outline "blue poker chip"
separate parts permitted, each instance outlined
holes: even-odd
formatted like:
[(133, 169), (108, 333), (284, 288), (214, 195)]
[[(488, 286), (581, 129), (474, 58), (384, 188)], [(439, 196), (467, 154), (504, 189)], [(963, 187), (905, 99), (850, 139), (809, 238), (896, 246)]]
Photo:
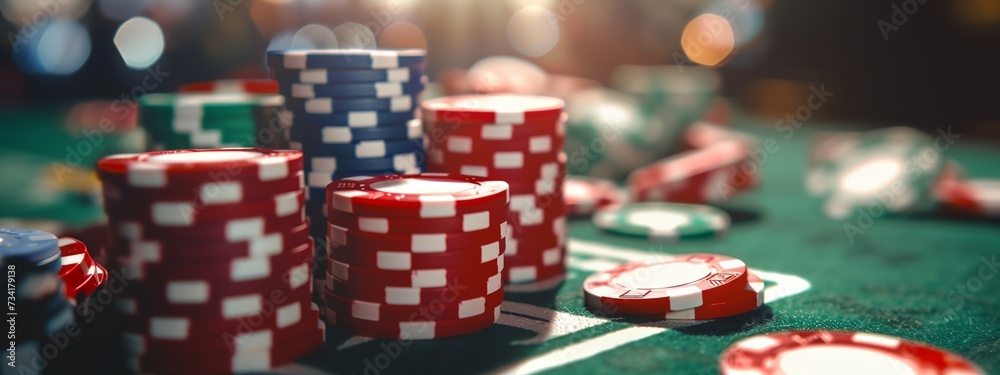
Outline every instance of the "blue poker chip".
[(425, 79), (407, 83), (393, 82), (340, 83), (333, 84), (279, 83), (279, 92), (289, 98), (307, 99), (318, 98), (388, 98), (404, 96), (415, 97), (426, 87)]
[(341, 50), (333, 49), (321, 49), (319, 50), (273, 50), (267, 52), (267, 60), (269, 67), (284, 69), (310, 69), (314, 68), (331, 69), (388, 69), (402, 67), (408, 67), (424, 63), (427, 51), (418, 49), (386, 50), (346, 49)]
[(305, 156), (304, 170), (308, 177), (309, 173), (318, 172), (330, 174), (347, 172), (352, 173), (372, 171), (389, 171), (402, 172), (422, 168), (427, 156), (422, 152), (409, 152), (405, 153), (395, 154), (382, 158), (376, 158), (362, 159), (312, 155)]
[(329, 98), (295, 99), (290, 98), (286, 100), (286, 108), (294, 113), (317, 114), (330, 114), (346, 112), (363, 111), (382, 111), (394, 113), (412, 113), (416, 107), (416, 102), (412, 96), (406, 95), (401, 96), (386, 98)]
[(272, 68), (272, 72), (276, 81), (284, 83), (328, 84), (370, 82), (417, 82), (424, 76), (424, 70), (418, 66), (397, 68), (364, 70), (360, 69), (344, 70), (310, 69), (290, 69)]
[(395, 140), (420, 139), (423, 133), (420, 121), (415, 119), (402, 124), (363, 128), (355, 128), (340, 126), (326, 126), (322, 127), (302, 125), (296, 125), (289, 128), (289, 140), (294, 142), (316, 144), (343, 144), (366, 140)]
[(398, 113), (374, 111), (353, 111), (330, 114), (311, 114), (297, 113), (291, 114), (291, 123), (293, 126), (298, 125), (321, 126), (362, 127), (393, 126), (407, 122), (415, 117), (413, 112)]
[(310, 143), (290, 142), (290, 148), (302, 151), (304, 155), (311, 156), (328, 156), (342, 158), (364, 159), (369, 158), (385, 158), (397, 154), (405, 153), (424, 152), (423, 138), (420, 139), (411, 139), (390, 141), (382, 140), (363, 140), (350, 143), (338, 144)]
[[(53, 234), (38, 230), (7, 228), (0, 228), (0, 254), (6, 263), (20, 263), (43, 267), (55, 263), (62, 263), (52, 261), (60, 259), (61, 253), (58, 244), (58, 238)], [(56, 272), (60, 269), (56, 267)]]

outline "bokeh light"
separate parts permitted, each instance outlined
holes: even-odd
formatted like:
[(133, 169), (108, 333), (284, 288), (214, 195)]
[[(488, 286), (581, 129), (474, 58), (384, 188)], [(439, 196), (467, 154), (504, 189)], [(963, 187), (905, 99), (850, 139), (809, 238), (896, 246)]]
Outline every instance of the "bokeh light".
[(722, 17), (714, 14), (702, 14), (691, 20), (684, 29), (681, 38), (681, 45), (687, 57), (692, 61), (699, 64), (709, 66), (716, 66), (723, 62), (732, 52), (735, 44), (733, 30), (728, 21)]
[(732, 30), (734, 37), (734, 45), (737, 47), (745, 46), (759, 36), (765, 24), (765, 17), (763, 11), (756, 1), (750, 1), (750, 0), (735, 2), (731, 0), (717, 0), (712, 3), (703, 9), (702, 13), (718, 15), (727, 21)]
[(560, 36), (560, 32), (556, 17), (547, 9), (537, 6), (529, 6), (520, 10), (512, 16), (508, 23), (506, 32), (508, 41), (515, 50), (527, 56), (536, 57), (544, 55), (552, 50), (558, 42)]
[(325, 26), (317, 24), (308, 24), (295, 32), (293, 36), (291, 44), (288, 48), (297, 49), (311, 49), (338, 48), (339, 44), (336, 36), (332, 30)]
[(63, 20), (75, 20), (80, 18), (88, 11), (92, 4), (92, 0), (61, 0), (54, 2), (35, 0), (2, 0), (0, 3), (0, 11), (7, 20), (16, 25), (22, 26), (33, 24), (40, 26), (50, 20), (58, 19)]
[(370, 29), (358, 23), (351, 22), (342, 24), (333, 29), (333, 34), (337, 43), (337, 47), (344, 49), (373, 49), (377, 47), (375, 36)]
[(165, 46), (164, 32), (157, 23), (145, 17), (135, 17), (123, 23), (119, 28), (114, 37), (114, 42), (127, 66), (134, 69), (144, 69), (154, 64), (162, 56)]
[(23, 71), (38, 74), (63, 75), (71, 74), (79, 70), (89, 57), (91, 53), (91, 42), (89, 34), (85, 27), (77, 22), (65, 20), (53, 20), (40, 26), (38, 30), (30, 35), (24, 36), (23, 43), (19, 43), (14, 50), (15, 60)]
[(426, 49), (428, 45), (425, 35), (421, 29), (416, 25), (409, 22), (400, 21), (391, 24), (385, 28), (379, 36), (378, 43), (382, 48), (413, 48)]

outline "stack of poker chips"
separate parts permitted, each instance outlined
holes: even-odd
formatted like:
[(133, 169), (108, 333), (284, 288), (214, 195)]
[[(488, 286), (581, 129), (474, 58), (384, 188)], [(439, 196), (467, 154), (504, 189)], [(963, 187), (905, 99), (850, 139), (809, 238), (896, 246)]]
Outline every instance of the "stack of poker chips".
[(180, 93), (146, 95), (139, 102), (140, 122), (147, 134), (148, 150), (168, 150), (198, 148), (243, 147), (286, 147), (285, 132), (288, 119), (283, 114), (284, 97), (277, 95), (277, 83), (265, 80), (221, 81), (197, 83), (182, 87)]
[(465, 176), (426, 173), (411, 175), (385, 175), (377, 177), (355, 177), (336, 181), (328, 186), (328, 261), (325, 290), (327, 323), (337, 328), (359, 336), (408, 339), (433, 339), (470, 333), (490, 327), (499, 317), (504, 290), (502, 280), (509, 199), (508, 185), (504, 182)]
[(223, 373), (265, 370), (293, 361), (317, 348), (324, 341), (325, 327), (312, 300), (311, 274), (313, 247), (303, 209), (302, 157), (300, 151), (245, 148), (165, 151), (112, 156), (99, 160), (97, 167), (103, 190), (109, 229), (108, 262), (128, 281), (123, 291), (116, 296), (115, 306), (122, 312), (127, 366), (142, 373)]
[(508, 232), (504, 276), (505, 284), (530, 284), (535, 286), (526, 290), (545, 289), (559, 284), (565, 273), (566, 208), (562, 195), (566, 166), (566, 156), (562, 151), (564, 140), (564, 104), (562, 100), (548, 97), (516, 95), (470, 95), (434, 99), (422, 103), (422, 119), (429, 142), (427, 167), (428, 171), (486, 177), (507, 182), (510, 187), (510, 227)]
[(727, 256), (715, 254), (696, 253), (696, 254), (663, 255), (658, 259), (625, 264), (610, 270), (593, 274), (583, 281), (585, 305), (597, 314), (607, 316), (629, 316), (634, 319), (663, 320), (708, 320), (752, 312), (764, 303), (764, 283), (762, 279), (750, 272), (743, 261)]
[(0, 251), (8, 286), (7, 299), (7, 324), (13, 337), (7, 336), (15, 349), (17, 362), (23, 364), (35, 360), (45, 360), (41, 358), (40, 349), (51, 342), (50, 336), (66, 332), (74, 322), (73, 306), (65, 296), (64, 285), (59, 276), (59, 272), (62, 265), (58, 239), (53, 234), (36, 230), (5, 228), (0, 228)]
[[(332, 181), (353, 176), (423, 172), (424, 143), (419, 122), (414, 120), (414, 109), (427, 82), (423, 67), (426, 55), (424, 50), (331, 50), (299, 50), (267, 51), (267, 61), (273, 77), (278, 83), (279, 91), (285, 97), (286, 109), (291, 123), (287, 134), (291, 148), (303, 151), (306, 182), (306, 212), (312, 223), (310, 234), (321, 244), (326, 233), (325, 188)], [(315, 276), (318, 283), (325, 279), (317, 263)], [(318, 259), (322, 259), (323, 246), (317, 246)], [(317, 295), (317, 302), (322, 301), (322, 295)]]

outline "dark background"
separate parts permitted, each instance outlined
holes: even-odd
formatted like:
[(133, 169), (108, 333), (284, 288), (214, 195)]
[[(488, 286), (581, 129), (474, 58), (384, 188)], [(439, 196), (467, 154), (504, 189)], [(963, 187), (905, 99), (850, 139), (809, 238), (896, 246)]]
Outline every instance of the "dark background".
[[(966, 132), (1000, 139), (997, 89), (1000, 79), (1000, 3), (989, 0), (927, 0), (885, 41), (877, 23), (879, 19), (891, 22), (892, 5), (902, 6), (904, 1), (866, 0), (836, 1), (771, 0), (758, 2), (767, 14), (762, 36), (720, 69), (723, 76), (723, 93), (752, 113), (775, 118), (801, 104), (802, 88), (820, 82), (837, 97), (815, 115), (820, 118), (866, 126), (906, 125), (926, 129), (954, 125)], [(93, 51), (80, 70), (68, 76), (27, 75), (15, 64), (9, 38), (19, 29), (4, 18), (0, 22), (6, 48), (0, 50), (0, 107), (65, 105), (77, 99), (116, 98), (140, 81), (145, 72), (127, 68), (111, 40), (121, 22), (102, 16), (95, 1), (78, 21), (89, 30)], [(171, 43), (171, 34), (167, 32), (168, 48), (157, 64), (172, 75), (157, 91), (170, 91), (187, 82), (236, 77), (265, 77), (262, 55), (267, 48), (269, 31), (261, 30), (250, 5), (253, 0), (243, 0), (221, 21), (213, 15), (212, 2), (199, 2), (203, 8), (190, 19), (179, 21), (187, 43)], [(561, 25), (568, 28), (584, 21), (596, 29), (592, 35), (564, 32), (559, 45), (572, 52), (558, 64), (535, 60), (551, 72), (583, 76), (606, 82), (611, 67), (628, 63), (670, 63), (669, 54), (677, 50), (676, 35), (661, 31), (654, 37), (663, 41), (659, 46), (636, 48), (619, 36), (648, 32), (633, 27), (651, 3), (647, 1), (578, 0), (580, 10)], [(501, 22), (480, 22), (498, 17), (495, 7), (477, 2), (415, 0), (405, 19), (424, 30), (431, 59), (429, 70), (432, 80), (444, 68), (465, 68), (482, 57), (498, 54), (518, 54), (503, 42)], [(336, 1), (320, 11), (302, 8), (291, 16), (275, 14), (286, 28), (315, 23), (332, 25), (353, 20), (363, 23), (380, 4), (363, 1)], [(246, 31), (225, 37), (243, 47), (226, 52), (224, 59), (205, 55), (203, 41), (215, 38), (236, 23)], [(470, 19), (463, 28), (451, 27), (455, 19)], [(471, 33), (463, 38), (451, 37), (456, 33)]]

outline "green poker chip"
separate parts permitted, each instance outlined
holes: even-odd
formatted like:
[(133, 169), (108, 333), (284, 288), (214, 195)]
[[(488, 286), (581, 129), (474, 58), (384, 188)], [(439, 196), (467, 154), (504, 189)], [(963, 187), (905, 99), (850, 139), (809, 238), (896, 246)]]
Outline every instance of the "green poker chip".
[(708, 237), (723, 235), (730, 226), (730, 217), (725, 212), (713, 207), (701, 205), (652, 202), (641, 203), (629, 203), (601, 208), (593, 215), (593, 221), (596, 226), (613, 233), (641, 237), (657, 239), (674, 239)]
[(290, 119), (282, 118), (283, 96), (269, 94), (265, 95), (241, 93), (178, 93), (174, 94), (149, 94), (139, 101), (140, 114), (139, 119), (148, 136), (150, 144), (157, 149), (211, 148), (241, 146), (275, 147), (288, 148), (284, 129)]

